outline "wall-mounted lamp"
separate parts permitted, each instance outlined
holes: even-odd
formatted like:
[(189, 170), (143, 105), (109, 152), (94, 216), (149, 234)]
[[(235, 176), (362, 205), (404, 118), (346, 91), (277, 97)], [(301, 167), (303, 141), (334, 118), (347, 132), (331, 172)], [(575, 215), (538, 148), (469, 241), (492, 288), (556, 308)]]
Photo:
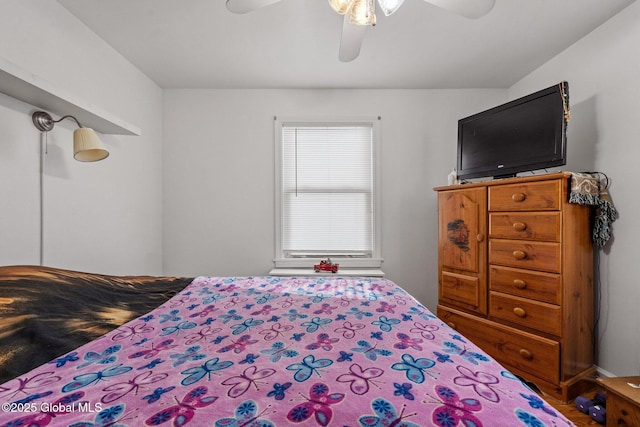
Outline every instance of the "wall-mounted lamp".
[(53, 129), (55, 123), (57, 123), (67, 118), (74, 119), (79, 128), (74, 131), (74, 158), (79, 161), (88, 162), (103, 160), (110, 155), (94, 131), (90, 128), (83, 127), (76, 118), (70, 115), (64, 116), (57, 120), (53, 120), (50, 114), (43, 111), (35, 111), (32, 116), (32, 121), (36, 128), (42, 132), (47, 132)]

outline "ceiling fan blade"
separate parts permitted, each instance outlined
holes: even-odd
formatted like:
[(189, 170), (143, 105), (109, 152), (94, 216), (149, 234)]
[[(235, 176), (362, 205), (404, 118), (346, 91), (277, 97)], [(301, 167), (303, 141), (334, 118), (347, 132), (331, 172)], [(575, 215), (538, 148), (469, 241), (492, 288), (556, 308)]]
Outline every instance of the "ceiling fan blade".
[(228, 10), (234, 13), (242, 14), (247, 13), (252, 11), (272, 4), (281, 1), (279, 0), (226, 0), (226, 6)]
[(489, 13), (493, 8), (495, 4), (495, 0), (424, 0), (427, 2), (450, 12), (464, 16), (471, 19), (477, 19)]
[(361, 46), (368, 26), (354, 24), (350, 23), (350, 18), (348, 14), (344, 16), (339, 55), (339, 59), (343, 62), (348, 62), (352, 61), (359, 56)]

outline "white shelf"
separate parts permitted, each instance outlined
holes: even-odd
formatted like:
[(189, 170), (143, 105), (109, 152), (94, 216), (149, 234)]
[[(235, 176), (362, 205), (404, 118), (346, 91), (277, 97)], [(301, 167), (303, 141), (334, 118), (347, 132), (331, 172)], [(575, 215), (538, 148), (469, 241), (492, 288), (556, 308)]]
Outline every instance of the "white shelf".
[(274, 268), (269, 273), (270, 276), (279, 276), (318, 277), (384, 277), (384, 272), (379, 269), (340, 269), (337, 273), (323, 272), (316, 273), (312, 268)]
[(77, 118), (82, 125), (93, 129), (98, 132), (105, 134), (134, 135), (140, 136), (141, 129), (117, 117), (77, 98), (35, 75), (0, 57), (0, 92), (36, 107), (57, 116), (71, 115)]

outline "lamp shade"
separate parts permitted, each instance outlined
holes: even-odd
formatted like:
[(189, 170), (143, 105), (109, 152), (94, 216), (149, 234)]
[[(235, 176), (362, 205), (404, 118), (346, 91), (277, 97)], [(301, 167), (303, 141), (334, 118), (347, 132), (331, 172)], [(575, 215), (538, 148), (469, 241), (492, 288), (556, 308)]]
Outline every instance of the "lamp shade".
[(98, 161), (104, 159), (110, 155), (94, 131), (89, 128), (79, 128), (74, 131), (74, 158), (79, 161), (87, 162)]
[(354, 0), (329, 0), (329, 2), (334, 11), (342, 15), (346, 14), (350, 9), (352, 6), (354, 2)]

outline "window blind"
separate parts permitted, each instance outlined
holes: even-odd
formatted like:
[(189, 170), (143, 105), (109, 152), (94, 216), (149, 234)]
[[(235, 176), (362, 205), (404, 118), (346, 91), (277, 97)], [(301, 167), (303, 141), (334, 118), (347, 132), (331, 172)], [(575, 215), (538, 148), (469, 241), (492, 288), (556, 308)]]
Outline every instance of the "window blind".
[(284, 255), (290, 257), (301, 256), (338, 255), (360, 257), (370, 257), (373, 251), (373, 131), (371, 124), (364, 125), (296, 126), (282, 125), (282, 248)]

